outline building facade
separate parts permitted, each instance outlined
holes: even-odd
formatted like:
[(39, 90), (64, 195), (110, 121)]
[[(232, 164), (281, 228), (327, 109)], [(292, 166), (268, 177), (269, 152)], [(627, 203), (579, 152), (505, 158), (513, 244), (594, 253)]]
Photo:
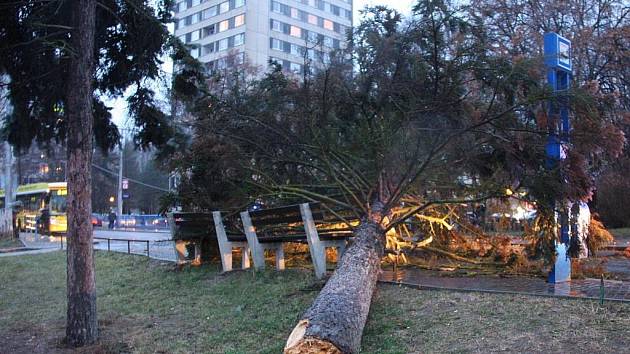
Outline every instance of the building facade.
[(228, 66), (246, 62), (254, 67), (260, 72), (266, 72), (271, 60), (282, 65), (283, 69), (301, 74), (306, 67), (311, 68), (326, 64), (330, 59), (329, 53), (336, 49), (344, 48), (347, 41), (347, 31), (352, 27), (352, 0), (185, 0), (176, 2), (174, 10), (175, 24), (175, 34), (183, 42), (191, 46), (191, 55), (206, 65), (209, 70), (222, 69)]

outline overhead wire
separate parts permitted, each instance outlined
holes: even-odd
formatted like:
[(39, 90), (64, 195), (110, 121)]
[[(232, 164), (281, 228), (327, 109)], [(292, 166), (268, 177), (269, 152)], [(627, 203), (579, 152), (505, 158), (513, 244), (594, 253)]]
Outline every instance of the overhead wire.
[[(123, 176), (123, 178), (125, 178), (131, 182), (150, 188), (158, 190), (165, 192), (170, 192), (169, 190), (161, 187), (145, 183), (128, 177)], [(118, 173), (107, 169), (98, 165), (92, 162), (92, 166), (97, 169), (103, 172), (110, 174), (114, 176), (118, 176)]]

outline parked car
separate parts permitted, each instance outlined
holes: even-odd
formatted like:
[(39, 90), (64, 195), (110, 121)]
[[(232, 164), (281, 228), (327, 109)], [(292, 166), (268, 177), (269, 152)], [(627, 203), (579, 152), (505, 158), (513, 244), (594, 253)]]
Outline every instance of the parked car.
[(97, 215), (93, 214), (91, 217), (91, 222), (93, 227), (102, 227), (102, 222), (101, 218)]

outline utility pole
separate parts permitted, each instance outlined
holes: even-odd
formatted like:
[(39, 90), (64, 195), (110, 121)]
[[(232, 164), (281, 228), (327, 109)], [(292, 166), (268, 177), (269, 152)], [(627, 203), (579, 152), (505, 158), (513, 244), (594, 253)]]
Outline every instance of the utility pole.
[(117, 204), (117, 222), (120, 223), (123, 212), (123, 191), (122, 187), (123, 181), (123, 159), (124, 145), (124, 141), (122, 141), (120, 146), (119, 163), (118, 183)]
[[(12, 147), (6, 139), (3, 143), (4, 161), (4, 166), (3, 174), (5, 198), (5, 203), (4, 212), (5, 218), (3, 227), (7, 233), (13, 233), (13, 219), (12, 215), (13, 204), (15, 200), (15, 195), (17, 187), (16, 179), (13, 175), (13, 154)], [(6, 75), (0, 75), (0, 83), (3, 84), (0, 88), (0, 115), (3, 119), (2, 125), (5, 125), (4, 117), (8, 115), (12, 110), (7, 94), (7, 90), (4, 84), (8, 84), (9, 80)]]
[(6, 140), (3, 144), (4, 150), (4, 180), (5, 202), (5, 210), (4, 210), (7, 222), (7, 233), (13, 233), (13, 228), (12, 211), (14, 199), (14, 183), (12, 173), (13, 158), (12, 153), (12, 149), (9, 143)]

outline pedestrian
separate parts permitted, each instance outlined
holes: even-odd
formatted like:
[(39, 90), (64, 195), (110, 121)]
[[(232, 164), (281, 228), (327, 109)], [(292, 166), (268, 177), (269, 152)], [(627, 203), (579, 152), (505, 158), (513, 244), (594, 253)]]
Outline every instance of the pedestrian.
[(111, 210), (108, 216), (108, 222), (109, 220), (108, 229), (113, 229), (117, 218), (116, 213), (112, 210)]

